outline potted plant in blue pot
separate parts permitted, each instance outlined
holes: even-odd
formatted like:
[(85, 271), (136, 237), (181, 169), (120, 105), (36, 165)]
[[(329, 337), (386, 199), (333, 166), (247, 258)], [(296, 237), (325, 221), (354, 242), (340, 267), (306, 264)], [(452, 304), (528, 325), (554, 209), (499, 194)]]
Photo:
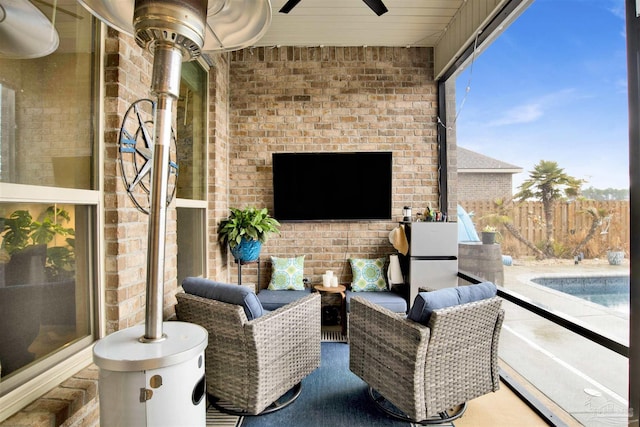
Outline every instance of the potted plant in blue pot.
[(230, 215), (219, 223), (218, 230), (218, 240), (224, 247), (228, 244), (232, 254), (237, 261), (244, 263), (254, 261), (259, 257), (262, 245), (266, 242), (270, 234), (279, 232), (280, 223), (275, 219), (270, 216), (266, 208), (260, 209), (249, 207), (244, 209), (230, 208)]

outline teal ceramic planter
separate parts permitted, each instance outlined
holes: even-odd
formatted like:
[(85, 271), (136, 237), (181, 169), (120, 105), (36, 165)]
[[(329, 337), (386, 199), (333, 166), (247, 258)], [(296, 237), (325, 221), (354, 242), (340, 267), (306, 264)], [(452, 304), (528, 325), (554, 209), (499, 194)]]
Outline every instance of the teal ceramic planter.
[(231, 252), (235, 259), (241, 262), (249, 262), (257, 260), (259, 256), (261, 251), (262, 243), (257, 240), (247, 239), (243, 237), (241, 242), (233, 248), (231, 248)]

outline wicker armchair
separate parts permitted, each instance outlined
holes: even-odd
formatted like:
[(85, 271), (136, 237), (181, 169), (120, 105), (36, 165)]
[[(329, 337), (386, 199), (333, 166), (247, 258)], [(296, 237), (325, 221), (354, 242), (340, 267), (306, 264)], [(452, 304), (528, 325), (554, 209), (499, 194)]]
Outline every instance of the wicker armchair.
[(421, 424), (436, 424), (450, 421), (459, 417), (464, 413), (467, 401), (493, 391), (497, 391), (499, 387), (498, 360), (498, 343), (504, 312), (500, 307), (501, 300), (496, 297), (435, 310), (431, 313), (426, 325), (410, 320), (361, 298), (355, 297), (351, 300), (350, 325), (350, 369), (370, 386), (369, 393), (376, 403), (388, 414), (404, 420)]
[(299, 395), (301, 381), (319, 366), (321, 333), (320, 310), (320, 294), (312, 294), (271, 312), (267, 312), (251, 321), (242, 306), (186, 293), (177, 293), (176, 315), (179, 320), (195, 323), (206, 328), (209, 334), (209, 342), (205, 352), (205, 368), (208, 398), (210, 402), (223, 411), (243, 415), (255, 415), (280, 409), (293, 401)]

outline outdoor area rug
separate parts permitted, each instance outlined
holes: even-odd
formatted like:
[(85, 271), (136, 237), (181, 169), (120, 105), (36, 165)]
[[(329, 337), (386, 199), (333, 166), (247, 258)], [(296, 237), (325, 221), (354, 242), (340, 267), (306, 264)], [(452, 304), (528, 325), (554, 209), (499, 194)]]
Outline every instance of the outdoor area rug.
[(212, 406), (209, 405), (207, 408), (206, 419), (206, 427), (239, 427), (241, 422), (241, 417), (222, 413)]
[(346, 427), (411, 426), (411, 423), (403, 422), (391, 418), (378, 409), (368, 396), (366, 383), (349, 370), (349, 347), (347, 343), (331, 342), (322, 342), (321, 366), (302, 381), (302, 391), (300, 397), (290, 405), (274, 413), (258, 416), (244, 417), (241, 422), (241, 427)]

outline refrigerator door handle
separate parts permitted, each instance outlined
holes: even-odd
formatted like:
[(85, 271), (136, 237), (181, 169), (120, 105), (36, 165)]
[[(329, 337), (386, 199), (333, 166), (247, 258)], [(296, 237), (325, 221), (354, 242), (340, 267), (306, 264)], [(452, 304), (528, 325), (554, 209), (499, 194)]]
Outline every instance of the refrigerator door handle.
[(457, 256), (411, 256), (411, 260), (418, 261), (443, 260), (457, 260)]

